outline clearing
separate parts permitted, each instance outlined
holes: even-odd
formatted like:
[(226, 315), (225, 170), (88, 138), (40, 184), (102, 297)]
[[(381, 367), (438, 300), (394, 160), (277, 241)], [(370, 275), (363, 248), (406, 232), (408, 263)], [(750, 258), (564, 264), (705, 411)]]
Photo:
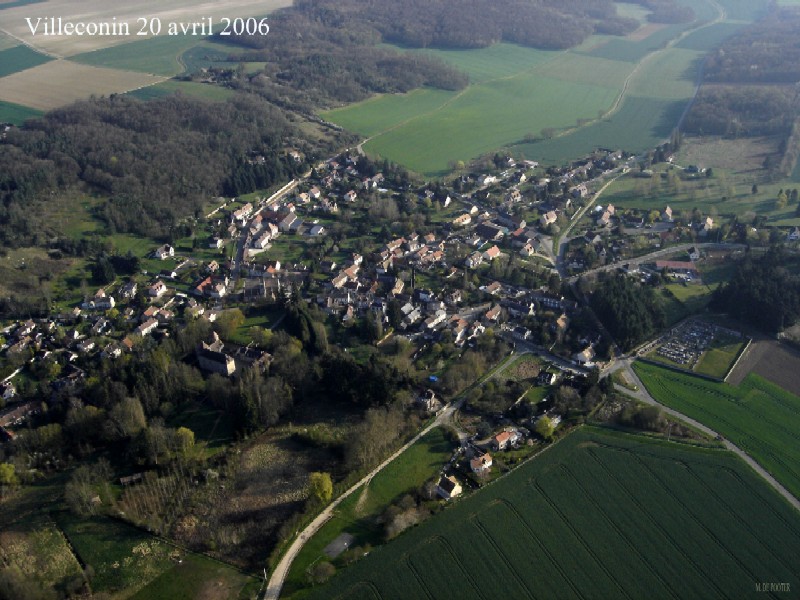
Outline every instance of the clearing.
[(761, 579), (800, 584), (800, 558), (795, 550), (800, 542), (800, 519), (794, 510), (735, 456), (723, 451), (649, 439), (586, 426), (505, 477), (461, 501), (352, 566), (326, 586), (313, 590), (309, 598), (430, 598), (442, 596), (490, 598), (556, 597), (561, 598), (618, 597), (676, 598), (681, 597), (735, 597)]

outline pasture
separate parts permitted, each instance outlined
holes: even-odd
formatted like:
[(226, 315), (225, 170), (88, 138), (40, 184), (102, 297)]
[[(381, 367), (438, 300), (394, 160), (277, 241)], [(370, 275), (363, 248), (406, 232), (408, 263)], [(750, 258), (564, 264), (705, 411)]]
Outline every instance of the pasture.
[(649, 392), (656, 400), (705, 424), (729, 439), (749, 454), (796, 496), (800, 496), (800, 440), (800, 398), (757, 375), (751, 374), (737, 386), (707, 381), (690, 375), (684, 375), (649, 364), (635, 363), (634, 368)]
[(738, 597), (762, 578), (799, 584), (800, 562), (796, 549), (800, 543), (800, 520), (796, 512), (732, 454), (589, 427), (584, 427), (505, 477), (466, 498), (368, 556), (304, 598), (431, 598), (443, 595), (478, 598), (614, 598)]
[(0, 101), (12, 103), (46, 111), (57, 107), (66, 105), (94, 94), (98, 96), (124, 92), (154, 84), (164, 80), (160, 77), (139, 73), (87, 66), (64, 60), (55, 60), (0, 79)]
[(50, 61), (53, 59), (22, 45), (0, 51), (0, 77), (4, 77), (11, 74), (25, 70)]

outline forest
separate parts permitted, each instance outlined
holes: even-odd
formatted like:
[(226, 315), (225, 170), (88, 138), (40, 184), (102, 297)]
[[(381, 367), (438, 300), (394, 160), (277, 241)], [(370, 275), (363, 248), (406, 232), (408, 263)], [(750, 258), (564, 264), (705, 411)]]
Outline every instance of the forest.
[(748, 254), (737, 267), (730, 281), (716, 289), (712, 299), (712, 307), (726, 312), (735, 317), (752, 324), (768, 332), (778, 332), (796, 323), (800, 317), (800, 277), (790, 272), (786, 267), (788, 256), (784, 248), (778, 246), (770, 249), (768, 253), (757, 259)]
[(704, 76), (706, 82), (731, 83), (794, 84), (800, 81), (800, 46), (797, 42), (797, 33), (800, 26), (800, 8), (782, 8), (773, 12), (765, 18), (747, 27), (725, 42), (717, 51), (710, 54), (706, 62)]
[(685, 132), (700, 135), (719, 135), (732, 138), (757, 136), (788, 135), (796, 118), (800, 115), (800, 102), (796, 92), (793, 88), (782, 86), (764, 86), (706, 85), (701, 88), (683, 125)]
[[(7, 247), (42, 245), (60, 235), (59, 223), (47, 218), (48, 207), (58, 202), (60, 196), (74, 190), (107, 197), (95, 216), (105, 221), (109, 232), (130, 232), (166, 240), (177, 220), (195, 214), (210, 197), (245, 193), (291, 179), (303, 166), (285, 157), (286, 144), (305, 142), (277, 108), (254, 95), (239, 95), (224, 103), (209, 103), (175, 95), (146, 103), (120, 96), (85, 101), (51, 112), (39, 119), (29, 121), (24, 128), (9, 130), (0, 144), (0, 244)], [(326, 149), (303, 148), (308, 156)], [(247, 160), (256, 154), (265, 157), (265, 162)]]
[(625, 351), (650, 338), (656, 332), (665, 326), (666, 322), (665, 314), (657, 298), (653, 287), (643, 286), (627, 276), (615, 274), (611, 275), (603, 274), (596, 290), (591, 297), (591, 305), (598, 317), (607, 327), (620, 347)]

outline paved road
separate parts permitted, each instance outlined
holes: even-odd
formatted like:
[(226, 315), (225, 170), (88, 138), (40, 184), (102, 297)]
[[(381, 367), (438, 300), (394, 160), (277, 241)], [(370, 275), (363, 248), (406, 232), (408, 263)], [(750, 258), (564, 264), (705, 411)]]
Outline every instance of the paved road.
[[(700, 422), (658, 402), (648, 393), (641, 381), (631, 367), (632, 359), (627, 358), (617, 362), (605, 375), (609, 374), (617, 370), (624, 370), (628, 380), (638, 387), (637, 391), (626, 390), (625, 393), (644, 403), (661, 408), (666, 414), (683, 421), (708, 435), (721, 438), (720, 434)], [(796, 509), (800, 512), (800, 501), (785, 488), (760, 465), (740, 448), (728, 440), (723, 439), (724, 447), (739, 456), (760, 476)]]

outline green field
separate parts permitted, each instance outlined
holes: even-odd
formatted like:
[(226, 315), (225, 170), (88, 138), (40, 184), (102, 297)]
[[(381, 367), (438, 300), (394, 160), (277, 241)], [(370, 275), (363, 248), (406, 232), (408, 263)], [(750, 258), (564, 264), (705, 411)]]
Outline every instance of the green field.
[(656, 400), (705, 424), (729, 439), (749, 454), (796, 496), (800, 495), (800, 398), (752, 373), (738, 386), (712, 382), (667, 370), (649, 364), (635, 363), (635, 370), (650, 393)]
[(223, 101), (229, 98), (234, 94), (233, 90), (215, 85), (196, 82), (169, 80), (128, 93), (128, 95), (142, 100), (149, 100), (163, 97), (178, 93), (183, 94), (184, 96), (214, 101)]
[(4, 50), (0, 50), (0, 77), (4, 77), (8, 75), (28, 69), (53, 60), (53, 59), (45, 55), (35, 51), (24, 45), (20, 45)]
[(0, 101), (0, 122), (10, 123), (16, 125), (22, 125), (26, 119), (42, 116), (44, 113), (41, 111), (17, 104)]
[(420, 488), (425, 482), (436, 475), (451, 456), (454, 447), (445, 439), (441, 428), (435, 428), (407, 450), (373, 478), (367, 487), (358, 490), (339, 505), (334, 515), (304, 547), (293, 562), (284, 587), (284, 593), (291, 593), (304, 588), (306, 579), (305, 572), (312, 563), (324, 558), (323, 549), (343, 532), (347, 532), (357, 537), (350, 546), (381, 543), (383, 537), (382, 528), (375, 520), (387, 506), (403, 495)]
[(754, 582), (766, 580), (800, 584), (800, 520), (796, 512), (733, 454), (585, 427), (506, 477), (467, 498), (364, 559), (309, 595), (313, 598), (431, 598), (445, 596), (464, 598), (674, 598), (747, 597), (755, 592)]
[(178, 35), (179, 36), (161, 36), (131, 42), (70, 57), (70, 60), (89, 65), (141, 72), (171, 77), (184, 72), (185, 68), (181, 58), (184, 52), (200, 43), (203, 39), (198, 37)]

